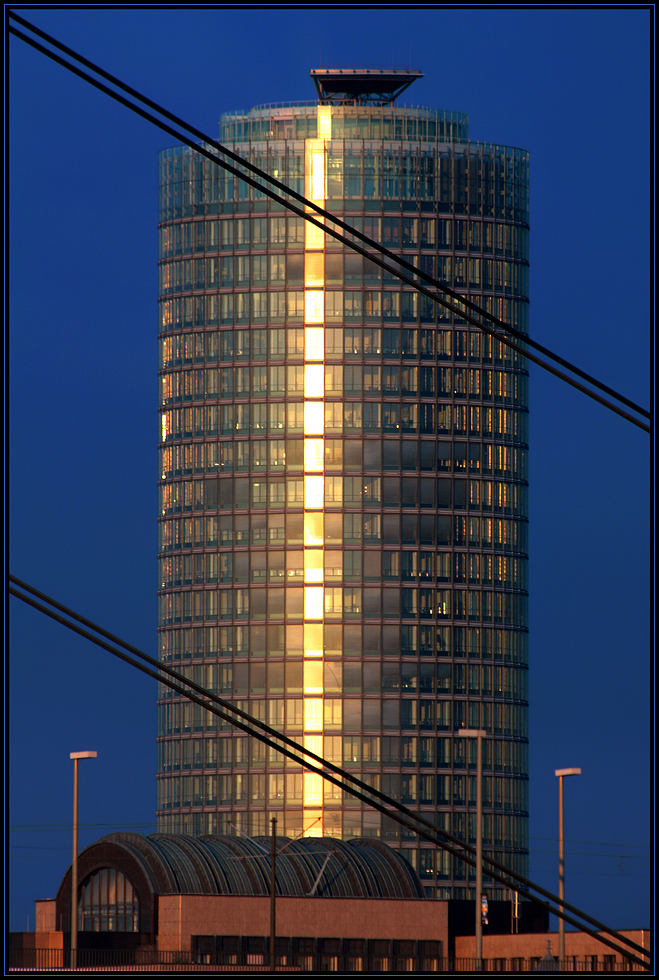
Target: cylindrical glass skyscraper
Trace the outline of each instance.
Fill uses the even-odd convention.
[[[185,147],[163,151],[160,160],[160,273],[159,626],[161,659],[329,759],[468,841],[475,840],[475,746],[459,729],[484,727],[484,848],[513,869],[526,873],[528,849],[527,678],[527,363],[521,357]],[[520,149],[470,142],[465,114],[373,104],[372,91],[348,104],[277,104],[221,117],[219,141],[520,330],[528,330],[528,154]],[[165,832],[264,834],[273,814],[283,835],[377,836],[403,851],[435,898],[468,898],[474,890],[463,863],[419,841],[312,774],[303,771],[162,687],[158,710],[158,827]]]

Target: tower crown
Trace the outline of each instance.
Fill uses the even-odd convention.
[[[396,69],[391,70],[377,69],[319,69],[311,69],[310,74],[316,87],[320,104],[328,105],[393,105],[394,101],[417,79],[423,77],[421,72],[408,69],[404,70]]]

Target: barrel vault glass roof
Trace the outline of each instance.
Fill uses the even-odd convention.
[[[127,857],[137,860],[156,894],[268,895],[270,891],[271,841],[269,837],[251,838],[224,836],[195,837],[183,835],[156,834],[146,837],[135,834],[118,833],[106,836],[91,846],[88,851],[102,844],[112,843],[126,850]],[[302,838],[295,841],[280,836],[277,840],[278,857],[276,861],[277,893],[283,896],[306,896],[312,893],[321,897],[413,899],[424,899],[423,888],[414,870],[402,856],[378,841],[359,839],[344,841],[334,838]]]

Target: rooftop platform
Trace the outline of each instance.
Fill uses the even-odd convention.
[[[391,105],[416,79],[424,77],[421,72],[410,70],[360,69],[319,69],[311,69],[310,74],[316,87],[320,104],[328,105]]]

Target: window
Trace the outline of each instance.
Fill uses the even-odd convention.
[[[113,868],[102,868],[87,878],[80,887],[78,902],[78,930],[88,932],[139,932],[139,900],[131,882],[121,871]]]

